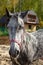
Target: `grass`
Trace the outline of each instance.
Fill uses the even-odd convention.
[[[0,31],[0,36],[8,36],[8,32],[6,31],[2,32],[4,31]]]
[[[3,27],[0,27],[0,36],[8,36],[8,32],[7,28]]]

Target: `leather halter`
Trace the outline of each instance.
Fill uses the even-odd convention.
[[[24,34],[22,34],[21,37],[21,42],[20,42],[15,39],[14,40],[12,39],[11,38],[10,43],[12,42],[16,42],[19,46],[21,48],[23,42],[22,42],[24,38]]]
[[[15,40],[11,39],[13,40],[10,40],[10,42],[16,42],[19,46],[21,49],[21,44],[22,46],[21,42],[18,42],[18,41],[14,39]]]

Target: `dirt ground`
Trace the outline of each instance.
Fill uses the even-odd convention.
[[[0,36],[0,45],[2,44],[5,45],[3,44],[8,45],[10,44],[9,37],[7,36]]]
[[[9,54],[9,46],[7,45],[0,45],[0,65],[12,65],[12,64]]]
[[[9,48],[10,46],[9,43],[10,45],[9,38],[8,36],[3,37],[5,36],[1,37],[0,38],[0,65],[12,65],[12,64],[9,54]],[[39,59],[40,60],[36,60],[35,63],[34,61],[32,65],[43,65],[43,60]]]
[[[9,44],[10,46],[9,37],[7,36],[1,36],[0,39],[0,65],[12,65],[12,64],[9,54]]]

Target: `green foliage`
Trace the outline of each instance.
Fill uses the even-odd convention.
[[[0,36],[8,36],[8,32],[7,28],[3,27],[0,27]]]
[[[40,20],[43,20],[43,0],[17,0],[19,1],[17,5],[16,3],[16,7],[15,6],[16,11],[21,11],[30,10],[34,10],[37,14]],[[14,8],[15,4],[14,6],[13,1],[15,2],[15,0],[4,0],[0,0],[0,17],[4,15],[5,13],[5,9],[7,6],[8,10],[9,10],[13,12],[14,10]]]
[[[0,31],[0,36],[8,36],[8,32],[4,32]]]
[[[15,5],[15,2],[14,4],[15,0],[0,0],[0,17],[4,15],[5,13],[5,8],[9,8],[7,9],[13,12],[14,10],[14,6],[16,6],[15,9],[17,11],[21,11],[30,10],[34,10],[37,14],[40,20],[43,20],[43,0],[21,0],[16,0],[16,2],[18,1],[18,5],[17,3]],[[13,2],[13,1],[14,1],[14,2]]]
[[[7,9],[10,10],[12,9],[12,4],[11,0],[0,0],[0,17],[4,15],[5,13],[5,8],[9,8]]]
[[[19,1],[16,7],[16,11],[20,11],[21,9],[21,11],[28,10],[34,10],[37,14],[40,20],[43,20],[43,0],[19,0]]]

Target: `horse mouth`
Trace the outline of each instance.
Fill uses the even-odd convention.
[[[15,51],[15,53],[12,53],[10,49],[9,53],[10,55],[11,56],[15,58],[19,56],[19,51],[17,51],[19,50]]]

